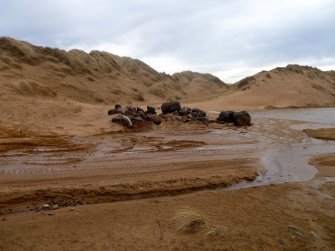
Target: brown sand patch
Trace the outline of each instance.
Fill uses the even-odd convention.
[[[316,157],[311,160],[311,164],[317,167],[319,171],[319,172],[317,175],[317,177],[335,177],[335,154],[328,154],[330,155],[326,155],[318,156]]]
[[[304,129],[303,132],[305,132],[308,136],[313,137],[318,139],[331,140],[335,140],[335,128],[323,128],[319,129]]]
[[[335,246],[334,224],[335,226],[334,201],[318,195],[317,190],[298,184],[283,184],[279,185],[231,191],[220,190],[199,192],[194,194],[172,197],[166,197],[92,205],[86,205],[47,211],[11,214],[1,216],[0,231],[0,249],[7,250],[27,249],[42,250],[47,246],[49,250],[81,250],[85,249],[108,250],[239,250],[334,250]],[[331,183],[326,188],[330,189]]]

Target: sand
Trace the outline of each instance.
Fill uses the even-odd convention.
[[[26,249],[37,250],[70,250],[92,249],[97,250],[209,250],[217,249],[226,250],[334,250],[334,201],[318,194],[321,188],[323,193],[329,196],[334,196],[335,188],[333,184],[316,189],[302,184],[291,185],[280,185],[235,191],[216,190],[175,197],[168,197],[113,203],[80,206],[60,209],[38,213],[12,214],[2,216],[0,232],[0,246],[2,250]],[[201,219],[198,229],[192,231],[190,226]],[[180,231],[180,226],[185,226]]]
[[[88,54],[77,50],[67,52],[56,49],[37,47],[24,42],[2,37],[0,46],[0,250],[275,250],[335,250],[334,222],[335,216],[334,155],[328,152],[334,129],[309,130],[301,131],[293,127],[297,122],[257,117],[253,117],[253,126],[237,128],[231,125],[205,124],[198,122],[184,124],[177,119],[134,132],[112,122],[106,112],[116,103],[137,105],[144,108],[148,104],[158,108],[163,101],[177,99],[190,106],[205,109],[214,120],[218,111],[232,109],[263,109],[267,107],[287,107],[334,106],[333,72],[324,72],[309,67],[291,66],[257,74],[230,87],[211,75],[188,72],[171,75],[159,73],[141,61],[96,51]],[[320,142],[310,137],[328,139]],[[309,163],[317,167],[319,172]]]
[[[320,129],[307,129],[303,130],[308,136],[313,137],[318,139],[331,140],[335,140],[335,128],[322,128]]]
[[[275,142],[294,148],[310,138],[303,132],[289,127],[294,122],[257,118],[251,128],[239,128],[223,125],[207,126],[193,123],[182,130],[172,130],[177,124],[170,124],[142,132],[109,132],[96,135],[80,134],[76,136],[27,134],[20,136],[16,130],[3,130],[1,158],[0,201],[1,208],[0,246],[2,250],[29,249],[43,251],[47,245],[49,250],[80,250],[84,249],[109,250],[143,249],[148,250],[197,250],[221,248],[231,250],[313,250],[317,249],[332,250],[335,246],[332,228],[334,224],[334,183],[326,180],[323,170],[312,182],[284,183],[229,190],[229,186],[242,181],[251,181],[262,175],[261,158]],[[319,167],[325,163],[314,163]],[[263,182],[267,183],[265,174]]]
[[[317,167],[319,171],[318,176],[319,177],[334,177],[335,175],[335,155],[333,154],[328,154],[324,155],[321,155],[316,157],[312,159],[311,164],[312,164]],[[308,136],[324,140],[335,140],[335,128],[322,128],[320,129],[307,129],[303,130]]]
[[[317,177],[335,177],[335,156],[334,154],[331,154],[327,155],[323,155],[316,157],[313,160],[312,158],[311,164],[317,167],[319,171],[317,175],[319,176]]]

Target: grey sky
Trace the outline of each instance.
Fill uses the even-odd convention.
[[[35,44],[66,49],[79,48],[88,52],[94,49],[103,50],[122,56],[128,56],[141,59],[157,70],[169,73],[186,70],[212,73],[227,82],[233,82],[262,70],[293,63],[313,65],[323,69],[335,69],[335,0],[329,0],[192,0],[56,0],[0,0],[0,35],[28,41]]]

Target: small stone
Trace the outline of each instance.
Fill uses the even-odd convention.
[[[59,208],[58,204],[54,204],[52,207],[53,210],[54,208],[54,210]]]
[[[43,207],[45,209],[47,209],[51,206],[48,204],[44,204]]]
[[[76,208],[72,207],[71,206],[70,211],[75,211],[75,209]]]

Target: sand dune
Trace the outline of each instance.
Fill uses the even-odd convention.
[[[208,110],[241,109],[258,109],[279,107],[304,107],[335,106],[335,71],[324,72],[315,68],[292,65],[282,68],[277,68],[267,72],[261,72],[229,86],[213,75],[187,71],[170,75],[158,72],[140,60],[117,56],[107,52],[93,51],[89,53],[78,50],[67,51],[37,46],[10,38],[2,37],[0,41],[0,110],[1,114],[0,127],[4,128],[9,125],[21,130],[32,128],[37,131],[43,128],[50,132],[56,133],[62,132],[79,134],[104,132],[111,127],[105,112],[115,103],[139,105],[154,105],[158,107],[163,102],[169,100],[179,100],[184,104]],[[83,128],[83,124],[93,124],[89,127]]]
[[[155,105],[167,100],[195,101],[208,99],[219,93],[225,92],[229,88],[221,81],[212,75],[189,72],[181,73],[173,76],[158,72],[140,60],[117,56],[106,52],[94,51],[88,53],[78,50],[72,50],[67,52],[63,50],[35,46],[23,41],[19,41],[5,37],[1,37],[0,42],[0,108],[1,115],[0,127],[14,126],[21,131],[28,127],[37,130],[45,129],[51,132],[65,131],[77,134],[82,132],[99,133],[110,127],[106,114],[109,107],[115,103],[139,105]],[[90,121],[94,121],[94,126],[78,129],[85,124],[90,124]]]
[[[5,92],[18,90],[15,86],[17,81],[31,82],[36,81],[40,87],[36,90],[40,95],[40,89],[47,88],[58,96],[85,103],[112,103],[116,102],[137,103],[147,103],[160,102],[164,100],[192,100],[205,99],[216,93],[226,90],[227,86],[217,78],[208,74],[203,74],[188,72],[173,76],[158,72],[140,60],[125,57],[121,57],[105,52],[93,51],[88,54],[84,51],[74,50],[67,52],[63,50],[34,46],[26,42],[4,37],[0,39],[0,60],[1,84]],[[17,94],[30,96],[36,94],[33,89],[28,92],[17,92]]]
[[[248,109],[278,108],[291,107],[314,107],[335,106],[335,71],[322,71],[316,68],[306,66],[292,65],[285,67],[276,68],[270,71],[263,71],[253,76],[241,80],[236,83],[223,95],[219,94],[216,98],[203,102],[198,102],[198,106],[209,109],[217,109],[222,107]]]

